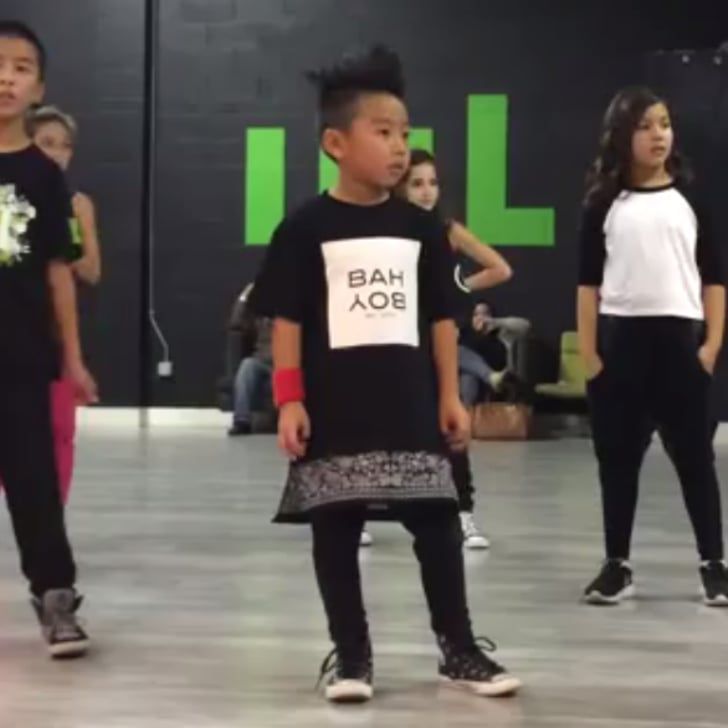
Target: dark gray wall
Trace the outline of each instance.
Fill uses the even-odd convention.
[[[152,393],[156,404],[212,404],[215,380],[221,372],[225,319],[234,296],[255,273],[265,249],[243,245],[244,135],[249,126],[281,126],[287,128],[287,188],[289,208],[316,191],[317,175],[314,98],[301,73],[333,58],[352,45],[383,41],[400,51],[406,66],[413,123],[435,128],[438,155],[453,212],[462,214],[464,205],[465,99],[471,93],[508,94],[510,100],[509,205],[555,207],[557,216],[555,248],[503,248],[517,273],[513,282],[488,296],[499,311],[531,317],[539,334],[552,344],[573,319],[576,252],[574,242],[583,174],[594,147],[600,115],[616,87],[643,79],[647,52],[663,48],[715,48],[728,33],[723,18],[724,0],[578,2],[564,0],[159,0],[160,14],[155,276],[156,310],[175,362],[175,379],[155,382]],[[143,63],[144,0],[3,0],[2,15],[29,20],[46,39],[52,59],[48,96],[80,117],[82,137],[74,178],[97,199],[101,217],[106,276],[96,302],[84,311],[88,345],[108,403],[138,403]],[[156,345],[146,370],[152,375],[160,352]]]
[[[554,343],[562,329],[572,327],[576,254],[574,241],[583,173],[594,148],[600,115],[616,87],[643,78],[645,52],[653,48],[715,47],[720,40],[719,3],[609,2],[542,2],[510,0],[366,0],[165,0],[162,4],[158,235],[158,309],[176,361],[176,382],[156,385],[156,402],[209,403],[220,365],[224,321],[233,296],[254,275],[262,250],[241,245],[244,135],[247,126],[284,126],[288,133],[288,202],[290,207],[315,192],[317,171],[313,97],[301,72],[331,59],[354,44],[384,41],[400,51],[407,70],[411,115],[415,124],[434,126],[440,162],[454,210],[463,212],[466,99],[468,93],[508,93],[510,100],[510,205],[555,207],[557,213],[556,248],[503,248],[517,273],[513,282],[488,296],[500,311],[530,317],[541,336]]]
[[[144,0],[1,0],[0,16],[28,22],[44,40],[50,60],[46,100],[61,106],[76,117],[80,126],[80,140],[77,157],[71,173],[71,182],[80,189],[91,193],[98,207],[105,278],[99,290],[81,294],[84,343],[91,366],[99,380],[103,401],[108,404],[130,404],[139,401],[139,346],[141,163],[144,40]]]

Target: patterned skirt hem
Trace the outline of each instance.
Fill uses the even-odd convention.
[[[368,518],[389,520],[393,517],[387,513],[391,506],[415,502],[455,502],[457,498],[449,460],[439,453],[423,452],[374,452],[347,456],[337,456],[292,465],[275,522],[299,522],[308,520],[307,514],[318,508],[355,503],[366,508]]]

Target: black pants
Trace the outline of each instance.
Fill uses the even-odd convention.
[[[450,460],[453,478],[456,487],[459,504],[459,511],[472,513],[474,506],[474,499],[475,491],[469,454],[468,450],[460,452],[454,452],[450,454]]]
[[[27,382],[13,381],[0,385],[0,477],[5,488],[6,498],[20,554],[22,571],[30,583],[31,592],[39,597],[49,589],[73,587],[75,580],[75,566],[65,529],[63,509],[60,498],[53,443],[49,394],[50,384],[42,379]]]
[[[366,516],[363,509],[353,508],[317,512],[312,518],[314,564],[319,587],[327,616],[331,638],[340,650],[354,649],[368,639],[368,627],[362,594],[358,560],[359,540]],[[409,506],[402,509],[401,522],[414,537],[414,550],[420,565],[422,582],[430,612],[433,631],[454,641],[465,642],[473,638],[467,604],[459,519],[455,511],[434,506]]]
[[[669,456],[675,466],[702,560],[723,559],[723,551],[720,493],[715,469],[709,401],[711,378],[701,365],[697,355],[704,337],[703,324],[689,320],[665,317],[644,318],[600,317],[598,333],[599,350],[605,369],[588,385],[595,451],[598,459],[601,485],[606,549],[608,558],[628,558],[638,494],[638,479],[648,439],[655,427],[659,428]]]

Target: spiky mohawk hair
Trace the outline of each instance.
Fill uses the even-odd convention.
[[[306,74],[309,80],[317,87],[319,96],[318,103],[321,133],[328,128],[346,129],[355,117],[357,102],[362,95],[370,93],[387,93],[404,100],[405,86],[401,61],[395,52],[383,45],[375,45],[367,50],[346,54],[335,64]]]

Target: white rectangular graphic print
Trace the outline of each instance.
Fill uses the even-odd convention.
[[[328,290],[328,320],[330,345],[333,350],[361,346],[396,345],[419,346],[418,312],[418,263],[421,246],[419,241],[403,238],[373,237],[326,242],[322,246]]]

